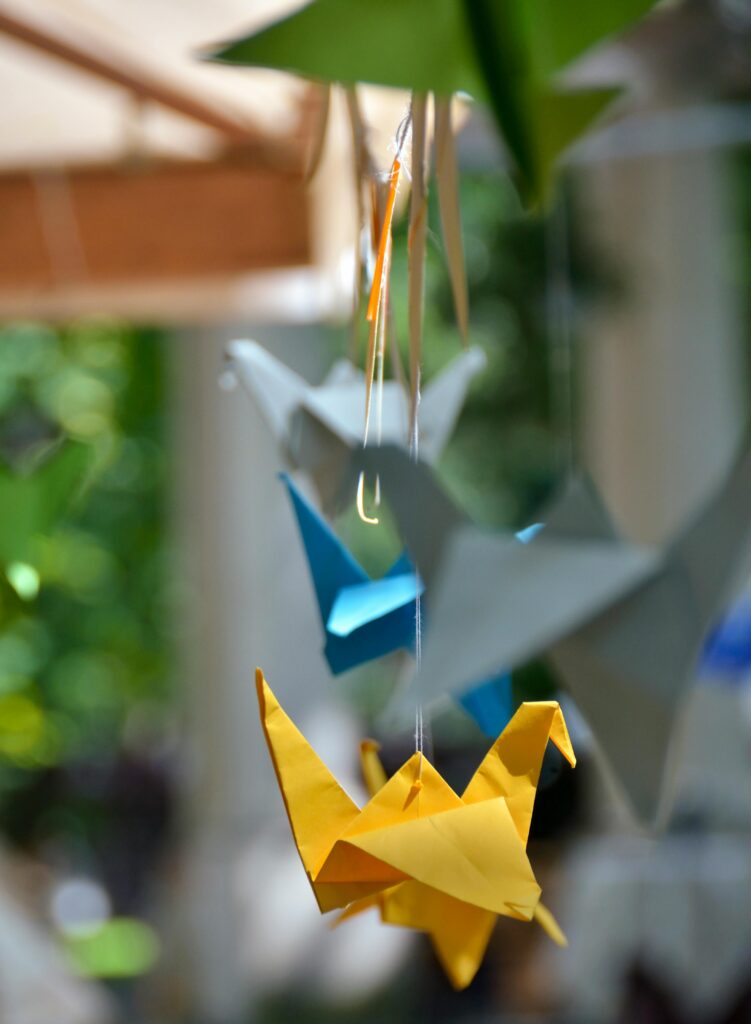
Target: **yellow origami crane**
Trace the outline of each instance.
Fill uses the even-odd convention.
[[[540,890],[527,857],[526,845],[543,754],[550,738],[573,767],[576,761],[558,702],[523,703],[482,762],[460,798],[420,752],[413,755],[394,776],[387,780],[374,745],[367,740],[362,749],[363,769],[372,797],[362,810],[348,796],[280,706],[259,669],[256,680],[261,720],[296,844],[321,912],[346,907],[340,920],[377,906],[384,922],[426,931],[453,986],[461,990],[471,982],[484,955],[497,914],[539,922],[553,940],[565,945],[565,939],[550,912],[540,904]]]

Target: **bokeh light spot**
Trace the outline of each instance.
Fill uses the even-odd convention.
[[[153,929],[146,923],[132,918],[121,917],[108,920],[95,930],[82,935],[66,936],[66,945],[70,961],[79,974],[89,977],[107,979],[136,977],[149,971],[157,962],[160,951],[159,939]]]
[[[40,583],[39,574],[35,568],[27,563],[21,562],[13,562],[6,567],[6,576],[10,584],[21,599],[27,601],[35,599],[39,593]]]

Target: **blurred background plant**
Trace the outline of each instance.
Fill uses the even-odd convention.
[[[61,879],[84,877],[100,888],[107,915],[138,914],[144,887],[168,820],[170,803],[167,764],[170,754],[171,694],[169,534],[165,523],[165,342],[160,332],[93,320],[55,331],[39,324],[13,324],[0,331],[0,449],[5,465],[0,481],[3,509],[0,555],[4,562],[0,586],[0,816],[5,839],[54,868]],[[114,976],[142,970],[143,943],[114,945],[110,928],[101,934],[110,958],[92,953],[90,933],[82,969]],[[87,894],[74,891],[53,900],[53,916],[63,932],[73,933]]]

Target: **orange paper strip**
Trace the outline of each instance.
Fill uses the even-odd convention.
[[[370,323],[376,318],[382,288],[382,282],[387,243],[390,234],[396,195],[401,165],[397,157],[393,163],[391,171],[390,185],[379,243],[377,257],[372,286],[367,309],[366,318]]]

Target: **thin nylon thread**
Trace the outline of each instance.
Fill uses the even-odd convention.
[[[574,419],[574,347],[572,327],[572,295],[568,221],[564,195],[559,191],[558,199],[548,219],[545,234],[546,268],[546,315],[551,358],[551,378],[553,425],[559,447],[559,457],[564,469],[570,474],[577,466],[577,456]]]
[[[415,563],[415,587],[416,591],[415,608],[415,649],[416,669],[419,674],[422,660],[422,623],[419,569]],[[415,751],[420,754],[418,777],[422,775],[422,758],[424,750],[424,725],[422,704],[418,702],[415,709]],[[416,399],[416,413],[412,433],[410,437],[410,455],[416,464],[419,458],[419,434],[418,417],[420,397],[418,388]]]
[[[424,731],[423,712],[421,704],[418,704],[415,713],[415,750],[420,756],[420,762],[418,772],[418,778],[420,777],[422,769],[422,760],[424,749]]]

